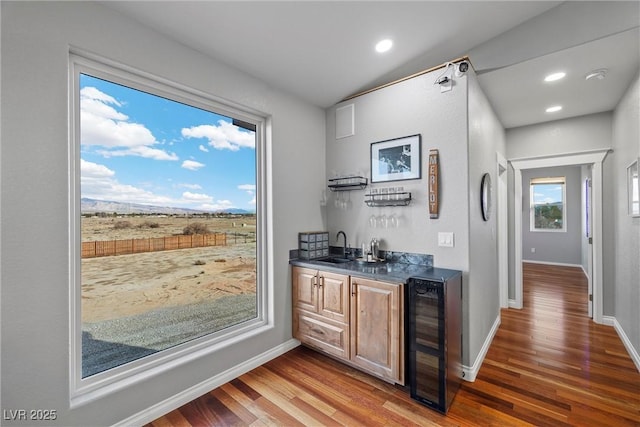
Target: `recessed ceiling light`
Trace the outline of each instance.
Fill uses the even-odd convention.
[[[558,111],[562,110],[562,106],[553,106],[546,109],[547,114],[548,113],[558,112]]]
[[[380,53],[383,53],[391,49],[391,48],[393,44],[392,40],[388,39],[384,39],[377,43],[375,47],[376,51]]]
[[[544,79],[545,82],[551,82],[559,80],[565,77],[566,75],[566,73],[562,72],[556,72],[558,73],[553,73],[546,76]]]

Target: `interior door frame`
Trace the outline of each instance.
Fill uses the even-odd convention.
[[[508,253],[508,164],[506,158],[499,152],[496,153],[497,163],[497,208],[498,264],[499,298],[501,308],[509,308],[508,287],[509,276]]]
[[[586,218],[585,219],[586,225],[585,223],[586,239],[587,239],[586,246],[588,248],[587,259],[587,267],[588,295],[593,295],[593,261],[592,236],[592,228],[591,219],[593,215],[592,200],[592,183],[591,172],[589,169],[589,176],[585,179],[584,186],[584,205]],[[589,300],[587,304],[588,310],[588,317],[593,318],[593,301]]]
[[[522,170],[547,167],[566,166],[591,165],[592,177],[592,237],[593,275],[592,279],[593,289],[593,321],[597,323],[603,323],[603,246],[602,235],[603,229],[602,218],[603,173],[602,166],[605,157],[612,149],[600,149],[591,151],[508,160],[514,170],[514,230],[515,246],[514,250],[515,288],[515,300],[508,305],[513,308],[521,309],[523,304],[522,251]]]

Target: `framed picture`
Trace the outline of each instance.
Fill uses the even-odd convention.
[[[421,134],[377,142],[371,144],[371,183],[416,179],[421,179]]]
[[[631,217],[640,217],[640,197],[639,174],[639,169],[640,159],[636,159],[632,164],[627,167],[627,175],[628,197],[628,212]]]

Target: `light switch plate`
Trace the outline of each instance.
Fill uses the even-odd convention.
[[[452,232],[439,232],[438,235],[438,246],[443,247],[454,247],[454,233]]]

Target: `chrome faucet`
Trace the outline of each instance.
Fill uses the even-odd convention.
[[[344,231],[339,231],[337,234],[336,240],[337,239],[339,239],[340,234],[342,234],[344,238],[343,254],[343,258],[347,258],[347,239],[346,235]]]

